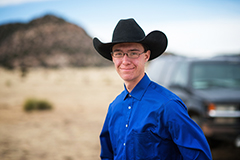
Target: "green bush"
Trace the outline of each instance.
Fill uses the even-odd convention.
[[[45,100],[40,100],[33,98],[29,98],[31,99],[27,99],[24,104],[23,107],[24,110],[26,111],[41,110],[51,110],[53,107],[51,103]]]

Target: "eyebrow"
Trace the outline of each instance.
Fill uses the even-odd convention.
[[[127,50],[130,51],[141,51],[138,49],[129,49],[131,50]],[[121,49],[116,49],[112,52],[118,51],[122,51],[123,52]]]

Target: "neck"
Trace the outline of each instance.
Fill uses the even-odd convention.
[[[136,85],[137,84],[133,84],[131,83],[125,82],[125,86],[128,92],[130,93]]]
[[[138,79],[137,79],[134,81],[125,81],[125,86],[128,92],[131,93],[131,92],[134,88],[141,80],[144,76],[145,74],[144,72],[143,76],[142,76]]]

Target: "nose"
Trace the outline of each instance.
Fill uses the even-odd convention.
[[[130,63],[130,59],[127,55],[126,53],[122,58],[122,63],[125,64],[129,64]]]
[[[127,54],[124,54],[124,56],[122,58],[123,61],[129,61],[129,58]]]

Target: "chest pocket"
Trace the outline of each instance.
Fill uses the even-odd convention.
[[[130,153],[134,158],[136,160],[155,160],[159,159],[157,158],[158,154],[157,150],[159,143],[156,139],[152,134],[150,131],[147,131],[142,133],[138,133],[134,131],[131,134],[131,140],[130,138],[131,144],[131,148],[132,153]]]

